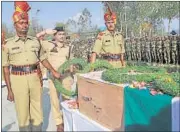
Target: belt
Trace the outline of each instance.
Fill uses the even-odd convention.
[[[102,57],[103,59],[110,60],[119,60],[121,56],[120,54],[103,54]]]
[[[38,64],[34,64],[32,65],[22,66],[18,66],[12,65],[12,69],[11,70],[12,74],[18,75],[22,75],[30,73],[32,73],[36,72],[38,68],[37,65]]]

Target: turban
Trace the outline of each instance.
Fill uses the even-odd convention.
[[[110,4],[106,3],[107,11],[104,15],[104,20],[107,21],[113,20],[116,25],[116,13],[111,10],[109,5]]]
[[[109,13],[105,13],[104,16],[104,20],[107,21],[113,20],[116,25],[116,15],[113,11],[112,13],[107,12]]]
[[[28,13],[26,12],[21,12],[15,11],[13,15],[13,19],[14,23],[17,22],[22,19],[28,20]]]
[[[31,8],[27,2],[25,1],[15,1],[14,3],[15,9],[15,11],[22,12],[28,12]]]

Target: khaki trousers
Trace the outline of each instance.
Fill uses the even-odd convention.
[[[122,65],[121,61],[107,61],[112,65],[113,65],[114,68],[121,68],[122,66]]]
[[[49,81],[49,89],[50,93],[51,107],[53,115],[53,117],[56,123],[56,125],[58,125],[62,123],[63,123],[62,111],[61,110],[60,106],[60,102],[66,100],[68,99],[67,97],[62,95],[62,100],[60,101],[59,98],[59,93],[56,89],[52,80],[51,79],[47,80]],[[62,83],[64,87],[65,88],[69,90],[71,89],[71,86],[73,82],[73,79],[70,77],[66,77],[68,78],[63,79]]]
[[[20,129],[21,128],[27,127],[31,124],[34,126],[41,126],[42,122],[43,122],[42,103],[42,89],[39,77],[36,72],[31,74],[25,75],[10,75],[11,82],[11,86],[14,96],[15,106],[17,114],[17,117]]]

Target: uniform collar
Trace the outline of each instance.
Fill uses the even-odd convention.
[[[14,37],[15,42],[19,41],[20,39],[21,38],[17,35],[15,35],[15,39]],[[32,39],[32,37],[31,36],[27,36],[26,39],[27,40],[28,39]]]
[[[111,35],[111,34],[108,29],[107,31],[106,29],[105,34],[107,35]]]

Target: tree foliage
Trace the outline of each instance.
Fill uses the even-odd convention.
[[[80,35],[80,39],[84,39],[88,36],[84,35],[88,33],[86,32],[91,32],[89,33],[95,32],[95,34],[97,33],[97,29],[98,29],[97,25],[92,25],[92,19],[91,21],[92,16],[90,11],[86,8],[84,8],[79,14],[79,15],[76,19],[72,18],[68,19],[67,23],[66,24],[67,27],[69,32],[79,33],[78,34]]]
[[[152,35],[152,33],[156,33],[160,30],[159,29],[160,26],[163,31],[164,26],[163,23],[164,18],[169,20],[168,27],[168,32],[170,32],[170,26],[172,19],[177,18],[178,18],[179,14],[179,2],[161,2],[163,1],[155,2],[157,1],[151,2],[135,2],[137,1],[129,2],[122,1],[116,2],[109,2],[111,1],[107,2],[112,10],[116,12],[117,16],[117,28],[123,32],[126,32],[127,37],[133,36]],[[145,25],[146,22],[146,25],[150,25],[144,27],[141,25]],[[104,8],[104,11],[106,11],[106,8]]]

